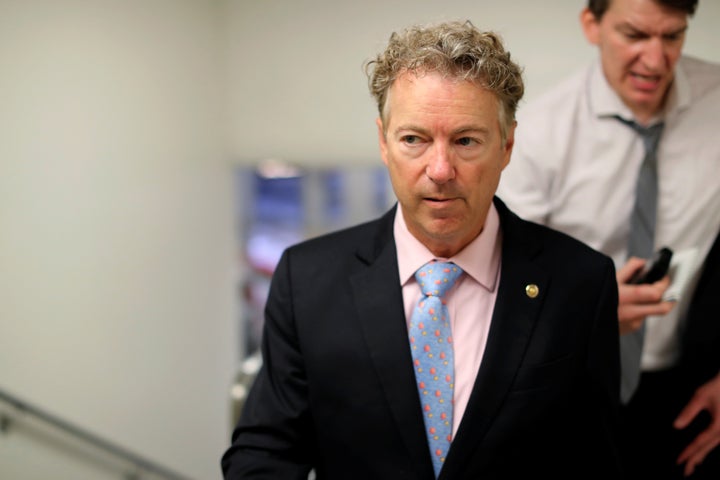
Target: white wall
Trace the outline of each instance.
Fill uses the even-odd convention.
[[[324,0],[267,0],[260,2],[226,0],[230,54],[231,149],[235,161],[244,162],[275,156],[302,163],[332,164],[338,162],[368,163],[378,161],[375,121],[376,111],[367,89],[365,76],[361,69],[362,62],[381,49],[392,31],[413,23],[441,20],[470,19],[477,27],[500,32],[512,54],[526,70],[526,99],[530,99],[568,73],[594,57],[596,51],[586,43],[579,26],[578,17],[586,2],[582,0],[539,1],[535,0],[403,0],[397,1],[375,0],[356,1]],[[720,1],[702,0],[696,16],[692,21],[686,51],[720,62],[720,41],[716,31],[720,18]]]
[[[0,386],[61,416],[198,479],[219,478],[219,459],[229,440],[227,390],[237,361],[239,340],[235,299],[236,263],[231,165],[273,156],[314,165],[378,162],[374,122],[375,110],[360,64],[382,47],[391,31],[417,21],[469,18],[480,27],[501,32],[514,56],[526,69],[528,99],[595,54],[581,36],[576,20],[584,1],[386,0],[0,0]],[[691,26],[687,51],[720,61],[716,26],[720,17],[720,2],[704,0]],[[0,436],[0,478],[18,478],[11,469],[31,455],[25,442],[12,434]]]
[[[235,269],[232,178],[223,145],[224,51],[219,3],[193,0],[0,0],[0,387],[100,435],[197,479],[219,478],[219,457],[228,442],[228,391],[238,353],[234,283]],[[0,478],[48,478],[38,472],[19,477],[9,474],[24,459],[16,456],[25,439],[12,433],[0,436]],[[42,465],[43,454],[25,450],[25,456]]]

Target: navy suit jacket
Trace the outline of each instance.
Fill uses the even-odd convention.
[[[317,479],[430,480],[434,477],[411,360],[393,232],[395,208],[376,221],[313,239],[287,249],[276,268],[267,302],[262,346],[263,366],[254,383],[233,436],[233,442],[221,461],[225,479],[305,479],[312,468]],[[612,260],[570,237],[517,217],[496,197],[502,232],[501,278],[485,352],[468,405],[440,475],[440,479],[582,478],[607,480],[620,477],[615,441],[619,403],[619,367],[616,278]],[[538,285],[540,294],[532,299],[525,291],[528,284]]]

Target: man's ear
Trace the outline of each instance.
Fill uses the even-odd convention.
[[[505,142],[503,163],[502,167],[503,169],[509,164],[514,144],[514,138],[515,130],[517,125],[517,121],[514,121],[511,127],[508,129],[507,138]]]
[[[376,120],[376,124],[378,129],[378,138],[380,150],[381,157],[384,164],[386,165],[388,164],[387,157],[387,140],[382,119],[379,116]]]
[[[599,24],[600,20],[596,18],[594,14],[587,8],[584,8],[580,15],[580,21],[583,32],[588,42],[596,46],[599,42]]]

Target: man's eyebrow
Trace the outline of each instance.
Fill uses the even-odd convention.
[[[478,133],[483,134],[487,133],[491,130],[486,127],[471,126],[461,127],[451,132],[455,135],[467,133]]]
[[[466,133],[487,133],[491,130],[487,127],[473,126],[462,126],[450,132],[455,135]],[[428,130],[422,127],[416,125],[410,124],[400,125],[392,131],[395,133],[403,131],[409,131],[416,132],[422,134],[427,134],[430,132]]]
[[[402,131],[411,131],[426,134],[428,133],[427,129],[425,129],[419,126],[412,124],[406,124],[404,125],[400,125],[396,127],[393,131],[395,133]]]
[[[685,33],[688,29],[688,24],[684,26],[679,28],[673,31],[665,32],[662,34],[665,36],[669,36],[667,35],[674,36],[679,35]]]
[[[620,31],[630,32],[650,36],[650,34],[644,29],[627,22],[625,22],[617,25],[616,29]],[[676,36],[686,32],[688,28],[688,25],[684,25],[678,28],[678,29],[666,32],[662,32],[662,36]]]

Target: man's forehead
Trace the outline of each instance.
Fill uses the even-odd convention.
[[[684,11],[673,9],[651,0],[613,0],[601,21],[607,19],[617,26],[625,27],[643,31],[652,29],[666,33],[681,33],[688,26],[688,16]]]

